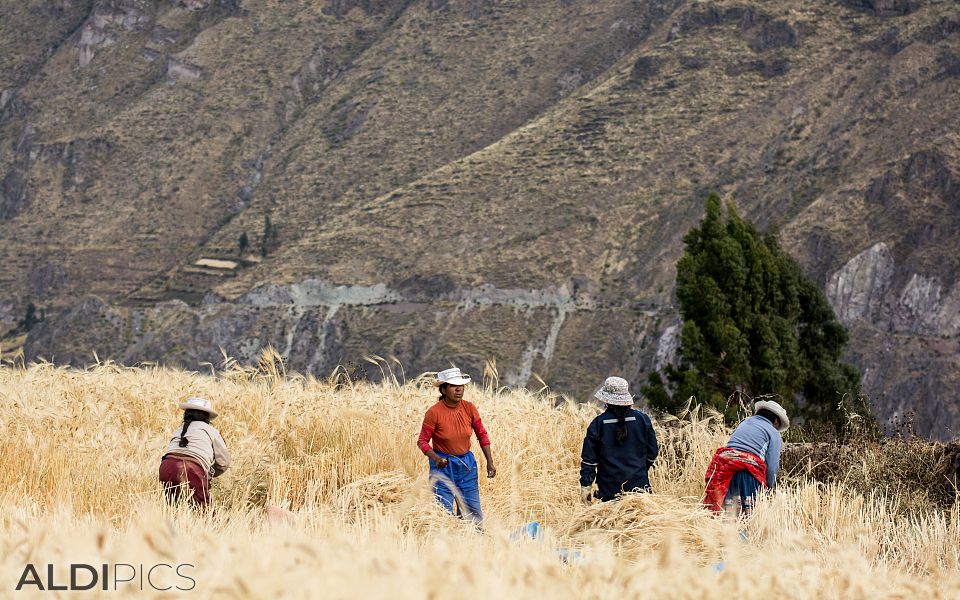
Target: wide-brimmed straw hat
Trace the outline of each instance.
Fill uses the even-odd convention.
[[[778,403],[774,401],[759,401],[755,403],[755,413],[762,409],[768,410],[778,417],[780,421],[780,427],[777,428],[779,432],[783,432],[787,430],[789,426],[789,418],[784,408]]]
[[[211,401],[200,397],[191,397],[180,403],[177,407],[183,410],[198,410],[206,412],[210,415],[210,419],[215,419],[219,414],[213,409]]]
[[[455,367],[438,372],[435,380],[434,385],[438,387],[443,384],[448,384],[457,386],[469,384],[471,380],[470,376],[461,372],[459,368]]]
[[[632,405],[634,401],[632,396],[629,391],[628,383],[624,378],[613,376],[606,379],[600,389],[595,392],[594,397],[603,402],[610,405],[623,406],[628,406]]]

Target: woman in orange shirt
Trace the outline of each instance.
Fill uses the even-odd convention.
[[[464,386],[471,381],[469,376],[462,373],[458,367],[438,372],[435,384],[440,390],[440,398],[426,413],[418,440],[418,447],[430,460],[430,476],[436,498],[449,512],[454,512],[454,503],[456,499],[457,515],[469,517],[479,524],[483,519],[480,505],[477,462],[470,450],[471,434],[475,433],[486,461],[487,477],[495,477],[496,471],[490,447],[490,440],[474,404],[463,399]]]

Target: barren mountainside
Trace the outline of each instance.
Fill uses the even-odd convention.
[[[340,363],[363,376],[381,376],[364,355],[396,356],[408,376],[454,363],[479,376],[486,359],[496,359],[502,384],[539,386],[537,375],[555,389],[580,397],[614,372],[636,384],[675,353],[678,321],[672,291],[683,234],[701,218],[707,192],[717,190],[782,243],[820,285],[852,335],[848,358],[861,369],[867,394],[882,419],[915,412],[918,431],[940,439],[960,436],[960,132],[960,6],[953,0],[592,0],[0,0],[0,331],[13,328],[31,301],[46,314],[26,339],[26,355],[82,365],[97,355],[127,363],[158,361],[196,369],[229,355],[247,361],[269,342],[285,355],[292,369],[324,376]]]

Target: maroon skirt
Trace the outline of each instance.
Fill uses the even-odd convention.
[[[201,464],[191,457],[168,454],[162,458],[159,470],[159,480],[163,484],[168,501],[175,501],[184,493],[189,493],[192,502],[201,506],[208,506],[210,501],[209,494],[209,479]]]

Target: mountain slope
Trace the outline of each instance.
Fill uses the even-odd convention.
[[[487,358],[497,358],[503,382],[522,386],[537,373],[555,388],[581,394],[614,370],[637,382],[648,369],[670,357],[675,346],[674,267],[684,232],[700,218],[706,191],[719,189],[763,228],[777,231],[787,248],[820,283],[853,334],[850,357],[864,370],[867,392],[883,417],[915,410],[920,430],[943,438],[960,426],[957,373],[960,306],[955,235],[960,199],[957,84],[960,77],[960,11],[954,2],[758,2],[427,2],[233,3],[95,2],[85,23],[15,95],[22,111],[4,118],[0,169],[21,185],[4,187],[4,281],[10,314],[32,297],[60,311],[28,338],[28,353],[72,361],[88,360],[92,348],[121,360],[218,361],[219,349],[245,359],[267,342],[277,345],[296,369],[324,374],[343,362],[362,375],[379,376],[364,354],[396,355],[410,374],[454,362],[477,373]],[[99,22],[116,39],[84,51],[84,33]],[[266,214],[279,232],[266,257],[256,256]],[[238,256],[237,239],[247,232],[253,253]],[[231,259],[236,266],[212,267],[201,258]]]

